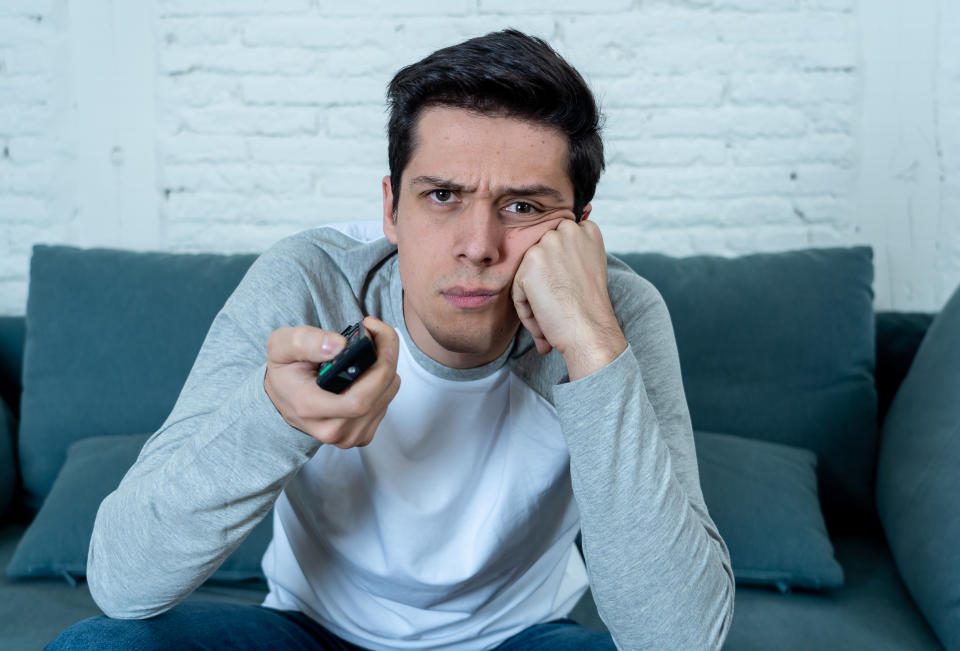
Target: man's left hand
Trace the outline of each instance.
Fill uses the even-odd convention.
[[[532,335],[538,352],[545,354],[555,348],[563,357],[571,380],[582,378],[606,366],[625,350],[627,343],[617,320],[608,294],[606,253],[599,228],[591,221],[576,222],[570,219],[563,219],[554,230],[547,231],[536,244],[527,250],[515,276],[512,291],[514,305],[522,323]]]

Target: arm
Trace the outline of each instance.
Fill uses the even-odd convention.
[[[662,648],[719,649],[725,640],[733,614],[734,584],[729,553],[705,507],[699,483],[691,428],[684,398],[670,320],[662,300],[657,296],[628,330],[629,341],[639,342],[636,348],[632,345],[610,365],[585,378],[555,387],[553,395],[570,453],[572,484],[581,515],[583,547],[593,594],[600,613],[621,648]],[[632,328],[644,333],[642,338],[629,335]]]
[[[617,269],[611,287],[616,293],[618,313],[627,317],[622,329],[614,314],[607,287],[606,258],[597,228],[569,223],[528,252],[517,275],[528,303],[517,308],[534,337],[541,332],[540,352],[555,348],[562,354],[572,381],[555,387],[553,397],[569,449],[573,490],[579,507],[587,569],[598,610],[620,648],[721,648],[728,632],[733,611],[734,583],[728,551],[705,507],[699,484],[693,440],[672,328],[665,304],[651,285],[625,269]],[[552,296],[542,287],[563,286],[564,292]]]
[[[88,556],[88,579],[95,602],[112,618],[141,618],[155,616],[180,602],[213,573],[265,515],[288,482],[325,441],[344,446],[368,440],[364,423],[378,414],[361,414],[355,394],[378,389],[373,368],[340,397],[324,393],[314,383],[316,362],[333,356],[343,339],[314,327],[284,328],[286,324],[317,322],[310,289],[290,250],[269,251],[256,262],[213,323],[179,399],[164,425],[152,436],[118,488],[104,500],[98,512]],[[329,417],[351,399],[358,413],[338,419]],[[279,409],[268,395],[265,385],[272,376]],[[339,339],[336,346],[322,350],[330,338]],[[391,374],[395,376],[395,352]]]

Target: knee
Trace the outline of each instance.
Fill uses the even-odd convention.
[[[46,651],[68,651],[96,649],[104,651],[117,651],[132,649],[151,651],[172,648],[163,643],[162,636],[156,635],[149,620],[117,620],[101,615],[78,622],[64,631],[46,647]]]

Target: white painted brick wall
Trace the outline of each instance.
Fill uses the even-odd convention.
[[[30,248],[36,241],[182,251],[260,251],[285,235],[325,222],[379,217],[381,176],[387,174],[384,87],[397,69],[442,46],[509,25],[547,38],[592,83],[606,114],[607,169],[594,203],[594,216],[616,249],[733,255],[756,251],[867,243],[877,250],[877,308],[936,310],[960,281],[960,50],[960,5],[953,0],[922,0],[910,13],[897,10],[897,3],[844,0],[467,0],[440,3],[417,0],[385,5],[377,0],[219,0],[212,2],[153,0],[131,6],[100,0],[72,4],[47,0],[3,0],[0,20],[0,315],[24,312]],[[903,88],[910,101],[900,101],[897,76],[927,84]],[[912,38],[898,49],[880,47],[886,39]],[[886,58],[898,52],[906,59],[895,66]]]

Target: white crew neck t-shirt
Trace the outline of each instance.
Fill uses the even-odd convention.
[[[554,407],[519,379],[507,363],[508,353],[482,368],[459,371],[443,367],[416,350],[402,325],[398,372],[403,382],[369,446],[346,450],[324,445],[301,470],[304,481],[292,482],[276,503],[273,540],[263,560],[270,591],[264,606],[304,611],[343,639],[371,649],[480,649],[491,647],[531,625],[567,615],[588,587],[585,565],[573,542],[579,529],[579,515],[570,484],[568,451]],[[288,499],[289,490],[307,490],[310,494]],[[295,512],[297,503],[314,505],[308,512]]]

